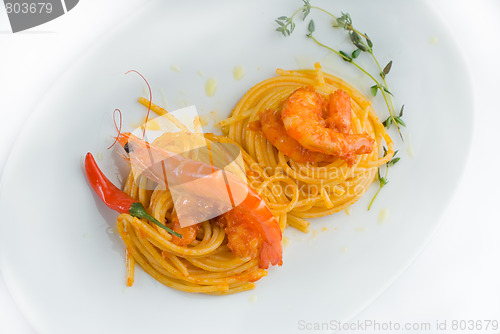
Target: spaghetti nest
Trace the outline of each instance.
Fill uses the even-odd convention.
[[[128,214],[120,214],[117,219],[118,231],[126,246],[127,270],[127,286],[133,285],[135,263],[139,264],[147,273],[160,282],[175,289],[193,293],[228,294],[248,290],[254,288],[253,282],[267,275],[266,270],[259,268],[259,259],[254,257],[237,257],[228,246],[228,239],[225,232],[225,228],[213,220],[208,220],[198,224],[195,238],[187,245],[179,245],[171,234],[151,222],[133,217]],[[163,185],[151,186],[151,181],[145,175],[135,179],[133,172],[130,172],[123,191],[139,201],[154,218],[172,228],[175,213],[173,200],[170,190]],[[227,140],[210,134],[212,140]]]
[[[378,167],[388,162],[394,154],[393,142],[375,113],[370,102],[356,89],[337,77],[324,73],[318,63],[315,70],[286,71],[277,69],[278,76],[260,82],[248,91],[233,110],[231,117],[221,122],[222,129],[229,139],[239,144],[255,163],[251,165],[249,173],[250,184],[259,189],[275,214],[291,225],[305,232],[308,230],[308,223],[303,219],[325,216],[346,209],[365,193],[376,176]],[[371,153],[358,155],[353,163],[349,164],[339,158],[327,162],[309,163],[298,163],[281,152],[268,141],[260,129],[259,123],[261,114],[270,110],[280,110],[289,96],[300,87],[312,87],[324,97],[338,89],[345,91],[351,97],[351,134],[367,134],[374,139],[374,146]],[[387,148],[383,157],[379,157],[384,141]]]

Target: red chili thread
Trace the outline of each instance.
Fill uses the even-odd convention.
[[[150,86],[148,82],[142,74],[135,70],[130,70],[125,73],[126,74],[127,74],[131,72],[134,72],[138,74],[146,83],[148,87],[150,98],[149,97],[149,102],[148,109],[145,121],[145,125],[148,121],[148,119],[151,108],[152,100],[152,92]],[[144,126],[143,131],[143,141],[145,137],[146,126]]]
[[[118,133],[116,137],[115,136],[115,140],[112,145],[107,148],[108,150],[114,146],[118,140],[121,134],[122,122],[122,114],[120,110],[119,109],[115,109],[113,113],[113,119],[115,127]],[[120,118],[119,127],[117,126],[116,121],[116,111],[120,112],[119,113]]]

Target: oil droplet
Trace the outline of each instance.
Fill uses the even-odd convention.
[[[436,45],[438,42],[439,41],[437,37],[435,36],[434,36],[429,39],[431,40],[429,40],[431,45]]]
[[[171,64],[170,69],[175,72],[180,72],[181,70],[179,66],[177,65],[172,65]]]
[[[414,149],[413,148],[411,135],[408,132],[407,137],[407,145],[406,150],[408,155],[413,158],[415,155]]]
[[[382,208],[379,213],[378,222],[378,223],[382,223],[386,221],[388,217],[389,213],[389,210],[386,208]]]
[[[342,253],[347,253],[348,252],[348,248],[346,247],[342,247],[341,250]]]
[[[162,101],[162,107],[167,110],[169,109],[168,106],[168,104],[165,93],[164,93],[163,89],[161,89],[159,90]]]
[[[201,78],[205,78],[205,73],[203,71],[199,70],[198,69],[197,73]]]
[[[345,215],[350,215],[351,211],[351,207],[348,207],[344,209],[344,212],[347,214]]]
[[[290,242],[288,237],[284,236],[283,235],[282,242],[283,246],[287,246],[289,243]]]
[[[365,227],[357,227],[356,226],[355,231],[359,232],[363,232],[367,230],[366,229]]]
[[[206,95],[210,97],[214,96],[217,88],[217,79],[213,77],[212,77],[208,79],[205,85],[205,89]]]
[[[312,230],[311,231],[311,239],[313,239],[317,237],[319,232],[317,231],[319,230],[314,229]]]
[[[236,66],[233,71],[233,76],[235,80],[240,80],[244,77],[245,73],[245,68],[243,66],[239,65],[240,66]]]
[[[329,230],[328,229],[327,227],[322,227],[321,231],[325,232]]]
[[[97,152],[95,156],[97,161],[103,161],[103,153],[101,152]]]
[[[249,302],[252,303],[256,303],[258,299],[257,295],[251,295],[249,298]]]

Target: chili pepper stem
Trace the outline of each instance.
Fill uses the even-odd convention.
[[[157,220],[148,213],[140,202],[123,192],[114,185],[111,182],[101,171],[91,153],[89,151],[85,158],[85,171],[90,184],[95,192],[108,207],[120,213],[128,213],[134,217],[146,219],[152,222],[163,229],[176,236],[182,239],[182,235],[172,230]]]
[[[130,215],[137,218],[142,218],[152,222],[163,229],[176,236],[182,239],[182,235],[174,231],[163,224],[161,223],[148,213],[140,202],[136,202],[131,205],[131,206],[129,210]]]

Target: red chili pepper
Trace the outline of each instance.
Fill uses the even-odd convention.
[[[146,219],[150,221],[174,235],[182,239],[182,235],[172,230],[151,216],[145,209],[142,204],[116,187],[102,172],[99,168],[92,154],[90,152],[86,154],[85,163],[85,169],[88,180],[95,192],[108,207],[120,213],[127,213],[134,217]]]

